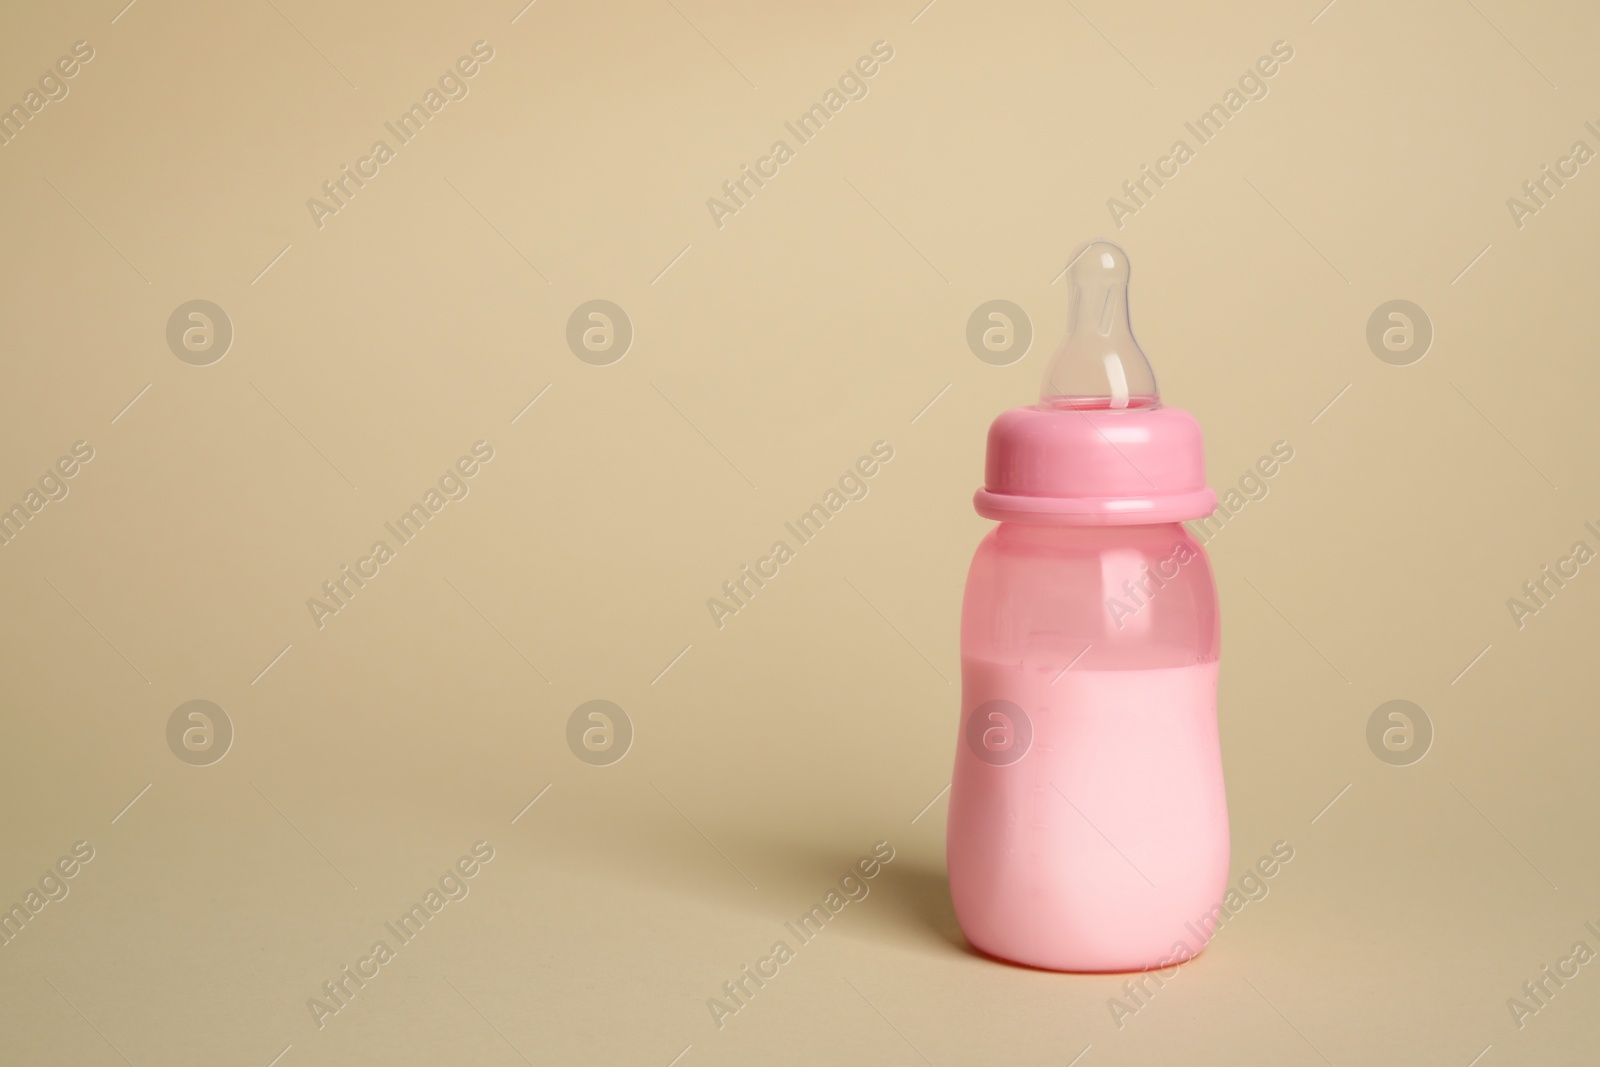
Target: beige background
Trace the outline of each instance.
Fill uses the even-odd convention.
[[[1600,923],[1594,697],[1600,578],[1588,566],[1519,631],[1505,601],[1600,522],[1593,338],[1600,181],[1591,163],[1519,230],[1505,202],[1600,120],[1600,15],[1583,3],[1237,3],[1215,12],[1154,3],[746,6],[709,0],[367,5],[115,1],[0,14],[0,102],[18,101],[76,40],[96,55],[0,154],[1,501],[14,504],[79,439],[96,455],[0,554],[4,740],[0,744],[0,901],[9,908],[79,839],[96,855],[0,954],[0,1062],[22,1064],[1015,1064],[1274,1063],[1493,1065],[1595,1062],[1600,971],[1589,965],[1519,1030],[1505,1002]],[[1281,839],[1296,856],[1214,944],[1119,1030],[1107,1006],[1123,978],[1035,973],[975,957],[960,940],[943,877],[943,820],[957,709],[957,620],[966,562],[987,525],[970,510],[989,419],[1030,399],[1066,316],[1059,274],[1075,246],[1099,233],[1123,242],[1135,263],[1134,320],[1169,401],[1198,414],[1219,489],[1283,439],[1296,457],[1211,545],[1226,618],[1221,717],[1237,875]],[[896,456],[827,530],[719,631],[704,604],[880,438]],[[705,1006],[879,839],[897,852],[871,889],[719,1031]],[[470,487],[319,631],[305,604],[480,438],[496,450]],[[479,839],[496,849],[470,888],[319,1031],[306,1004]],[[495,50],[469,88],[319,231],[305,204],[480,39]],[[1281,39],[1295,58],[1120,231],[1104,203]],[[880,39],[895,52],[854,102],[719,230],[705,204]],[[966,348],[966,318],[990,298],[1021,304],[1038,334],[1025,359],[995,368]],[[585,766],[564,741],[572,709],[599,697],[625,708],[637,737],[621,763]],[[591,367],[566,348],[567,317],[595,297],[624,307],[637,336],[620,363]],[[1391,298],[1419,303],[1437,334],[1420,363],[1390,367],[1366,347],[1367,317]],[[1423,707],[1437,735],[1420,763],[1389,767],[1367,749],[1367,718],[1394,697]],[[192,698],[221,705],[237,733],[221,762],[190,767],[167,748],[167,719]],[[167,348],[167,318],[192,298],[217,302],[236,331],[225,359],[192,367]]]

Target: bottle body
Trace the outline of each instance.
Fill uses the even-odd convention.
[[[947,856],[952,897],[962,929],[973,946],[993,956],[1054,970],[1111,971],[1167,967],[1200,951],[1214,929],[1228,874],[1229,832],[1217,728],[1216,699],[1220,632],[1214,580],[1202,547],[1179,522],[1144,525],[1058,525],[1003,522],[979,545],[968,578],[962,616],[962,711],[950,799]]]

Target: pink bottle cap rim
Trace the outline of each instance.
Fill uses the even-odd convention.
[[[1178,408],[1163,407],[1116,411],[1019,407],[1000,414],[989,430],[985,486],[977,491],[973,501],[979,514],[994,520],[1059,525],[1131,525],[1181,521],[1208,516],[1216,507],[1216,495],[1205,483],[1202,434],[1195,418]]]

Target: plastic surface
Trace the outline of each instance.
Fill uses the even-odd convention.
[[[1187,412],[1161,406],[1153,372],[1132,335],[1127,313],[1128,258],[1115,245],[1095,241],[1070,265],[1072,312],[1069,332],[1046,371],[1039,406],[1003,412],[989,430],[985,485],[973,498],[979,512],[1002,523],[981,542],[969,573],[962,616],[962,705],[947,830],[947,861],[955,912],[970,943],[993,956],[1043,968],[1078,971],[1165,969],[1201,951],[1216,928],[1228,876],[1229,832],[1217,723],[1219,624],[1215,584],[1203,549],[1180,522],[1211,513],[1216,497],[1205,484],[1201,428]]]
[[[947,858],[954,909],[969,941],[984,953],[1037,967],[1078,972],[1162,968],[1199,952],[1209,939],[1228,876],[1229,833],[1216,719],[1219,622],[1213,578],[1202,548],[1180,524],[1115,527],[1032,526],[1006,523],[983,539],[969,573],[962,618],[963,706],[948,813]]]
[[[1043,410],[1024,406],[1000,414],[989,430],[985,485],[973,498],[979,514],[1002,521],[1098,525],[1167,522],[1198,518],[1210,514],[1216,507],[1215,493],[1206,486],[1201,431],[1193,417],[1180,409],[1168,407],[1133,410]]]

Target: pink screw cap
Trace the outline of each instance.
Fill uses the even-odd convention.
[[[1117,525],[1169,522],[1203,517],[1215,510],[1215,494],[1205,483],[1202,433],[1196,420],[1183,410],[1162,406],[1152,367],[1132,334],[1128,310],[1129,260],[1120,246],[1097,240],[1076,255],[1069,270],[1070,326],[1047,369],[1038,406],[1007,410],[994,421],[989,431],[985,486],[974,495],[975,508],[987,519],[1066,525]]]

